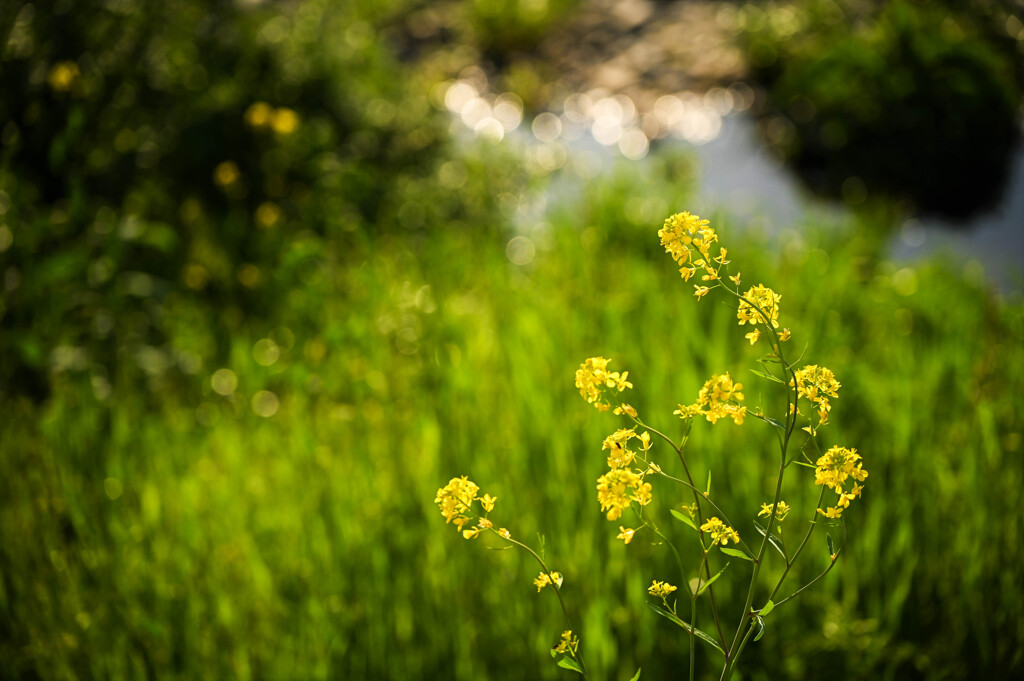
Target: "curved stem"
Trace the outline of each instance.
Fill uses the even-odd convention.
[[[825,487],[822,486],[819,496],[815,506],[814,516],[810,522],[809,527],[796,551],[791,558],[787,558],[787,564],[785,569],[778,582],[769,595],[768,600],[773,600],[778,591],[781,587],[796,560],[802,552],[815,528],[816,528],[817,509],[819,508],[824,495]]]
[[[574,629],[566,606],[562,596],[560,588],[555,578],[555,574],[550,570],[542,558],[532,549],[527,545],[512,538],[503,536],[492,528],[488,528],[493,532],[506,541],[516,545],[527,551],[541,566],[543,570],[551,580],[551,585],[555,592],[559,602],[568,627],[571,631]],[[584,679],[589,679],[589,675],[581,654],[570,646],[569,649],[573,659],[580,665]]]
[[[785,598],[775,604],[777,607],[791,600],[823,578],[836,565],[839,556],[845,548],[846,540],[845,522],[840,526],[843,530],[843,542],[836,552],[828,567],[812,580]]]
[[[724,511],[711,500],[709,496],[705,498],[701,492],[701,495],[722,518],[725,523],[731,527],[735,527],[728,518]],[[667,474],[662,471],[657,471],[658,474],[673,481],[700,493],[701,491],[686,481]],[[753,552],[741,537],[740,544],[746,549],[748,553],[753,554]]]
[[[704,540],[704,531],[699,529],[703,522],[701,500],[711,501],[701,493],[700,493],[693,483],[693,479],[682,451],[682,447],[677,445],[666,435],[648,426],[638,417],[633,417],[634,421],[640,426],[649,430],[669,442],[675,451],[689,482],[688,486],[693,492],[697,508],[698,537],[703,551],[703,558],[702,567],[706,575],[706,579],[710,580],[712,573],[707,557],[708,550]],[[724,650],[726,644],[725,635],[721,625],[714,593],[712,587],[708,586],[707,592],[709,596],[709,601],[721,644]],[[684,434],[683,445],[687,441]],[[700,569],[697,575],[700,576]]]

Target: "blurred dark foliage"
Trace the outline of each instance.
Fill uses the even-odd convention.
[[[227,337],[245,321],[268,317],[329,250],[343,261],[358,241],[398,227],[391,215],[410,186],[430,177],[443,139],[441,124],[426,100],[426,88],[397,64],[378,32],[401,3],[252,3],[173,0],[162,2],[85,0],[6,3],[0,11],[2,46],[0,117],[0,220],[6,225],[7,245],[0,251],[0,392],[43,398],[52,371],[87,370],[100,382],[166,379],[197,372],[201,361],[225,352]]]
[[[768,95],[761,128],[765,138],[794,164],[812,191],[858,203],[867,195],[907,200],[912,210],[961,220],[990,207],[1000,198],[1019,133],[1022,70],[1021,36],[1010,35],[1021,6],[1014,0],[975,0],[971,2],[810,2],[796,3],[799,30],[785,30],[786,22],[763,22],[747,34],[748,50],[756,77],[766,86]]]

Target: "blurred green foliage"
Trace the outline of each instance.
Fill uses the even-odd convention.
[[[453,144],[429,103],[431,83],[395,61],[387,41],[399,3],[191,3],[52,4],[4,10],[3,99],[2,291],[0,465],[0,678],[563,678],[545,654],[562,629],[558,605],[530,584],[537,571],[524,556],[460,540],[431,503],[437,487],[464,473],[500,499],[494,516],[524,541],[544,533],[548,560],[563,573],[590,665],[598,676],[665,678],[686,664],[686,637],[643,607],[647,584],[672,572],[665,550],[637,539],[625,550],[596,506],[593,482],[605,466],[599,442],[620,423],[587,407],[572,387],[572,371],[588,355],[609,355],[637,384],[629,400],[665,430],[713,370],[744,377],[749,401],[771,392],[745,371],[754,359],[730,309],[712,298],[697,304],[658,244],[655,230],[671,211],[698,208],[689,159],[664,154],[582,181],[569,168],[552,176],[526,173],[517,145]],[[1024,629],[1020,536],[1024,304],[989,291],[980,265],[947,257],[913,266],[888,262],[880,220],[812,221],[775,235],[710,214],[746,281],[762,280],[783,294],[783,314],[810,360],[833,367],[844,386],[824,438],[860,449],[872,474],[862,503],[850,510],[850,553],[821,587],[773,614],[765,637],[745,653],[748,678],[1001,678],[1020,672]],[[757,512],[773,465],[757,423],[694,430],[697,478],[709,467],[736,517]],[[246,123],[255,102],[296,112],[299,126],[289,135]],[[50,85],[54,65],[71,61],[78,67],[67,90]],[[656,487],[656,507],[664,514],[674,492]],[[743,603],[720,579],[726,608]],[[257,217],[266,202],[278,207],[277,221]],[[797,513],[812,501],[793,493]]]
[[[749,3],[740,22],[756,80],[764,84],[768,95],[761,127],[764,138],[795,166],[813,190],[859,204],[866,194],[908,201],[917,210],[960,218],[991,206],[1001,197],[1016,140],[1024,80],[1024,27],[1018,19],[1023,8],[1017,0],[973,0],[969,2],[922,2],[903,0],[869,3],[852,0],[800,0],[796,2]]]

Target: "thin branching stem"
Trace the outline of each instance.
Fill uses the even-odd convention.
[[[510,537],[504,536],[490,528],[496,535],[509,542],[527,551],[540,565],[545,574],[547,574],[551,581],[551,585],[555,592],[564,616],[568,630],[575,630],[566,606],[562,596],[560,587],[554,573],[548,567],[543,559],[529,546]],[[572,657],[580,666],[584,679],[589,679],[589,675],[581,653],[570,645],[569,650]]]

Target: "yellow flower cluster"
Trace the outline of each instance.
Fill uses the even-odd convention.
[[[625,545],[628,545],[632,540],[635,535],[636,529],[626,528],[620,525],[620,531],[619,535],[617,535],[616,539],[622,539]]]
[[[778,327],[779,302],[782,296],[759,283],[747,291],[741,300],[737,312],[737,317],[741,326],[747,323],[752,325],[770,322],[774,329]],[[767,320],[762,314],[767,315]]]
[[[837,390],[842,386],[836,379],[832,371],[823,366],[813,365],[808,365],[795,372],[795,383],[791,379],[790,386],[797,388],[799,397],[803,397],[814,403],[819,417],[818,426],[805,428],[814,436],[817,428],[828,423],[828,416],[831,409],[829,397],[838,398]]]
[[[787,517],[791,510],[791,509],[786,502],[780,500],[777,508],[775,512],[776,519],[781,522]],[[761,510],[758,514],[759,518],[761,516],[769,517],[772,513],[774,508],[774,504],[764,503],[761,506]]]
[[[603,393],[608,389],[616,390],[620,392],[634,386],[627,380],[629,372],[607,372],[607,366],[611,360],[600,357],[594,357],[586,360],[575,373],[575,385],[580,391],[581,396],[600,411],[606,411],[612,406]],[[627,408],[635,413],[627,404],[615,410],[619,413]]]
[[[565,630],[561,636],[561,640],[557,646],[553,649],[555,653],[562,653],[574,655],[578,649],[579,641],[578,637],[573,636],[573,632],[570,630]]]
[[[700,269],[704,270],[702,281],[718,281],[720,268],[729,262],[726,258],[728,250],[720,247],[718,256],[712,257],[710,253],[711,244],[718,242],[718,236],[714,229],[709,226],[709,221],[687,212],[672,215],[666,219],[663,227],[658,234],[665,249],[680,266],[680,273],[683,279],[687,281]],[[695,294],[698,299],[709,292],[707,286],[695,285]]]
[[[618,430],[604,440],[602,449],[611,450],[607,462],[609,468],[616,469],[627,466],[634,460],[636,453],[628,448],[627,443],[634,438],[640,440],[642,451],[647,452],[651,446],[651,440],[649,432],[637,435],[634,428]]]
[[[716,544],[726,545],[731,540],[738,545],[740,539],[738,533],[731,527],[724,524],[718,517],[711,517],[708,521],[701,525],[700,530],[711,534],[712,545]]]
[[[678,588],[666,582],[661,582],[656,580],[652,580],[652,584],[648,591],[650,595],[664,599]]]
[[[722,418],[732,418],[735,424],[742,424],[746,413],[746,407],[738,404],[744,400],[744,395],[741,391],[744,386],[740,383],[734,383],[728,372],[721,375],[714,375],[706,381],[700,390],[696,404],[687,406],[681,405],[673,413],[683,419],[688,419],[698,415],[704,415],[707,420],[713,424]]]
[[[472,519],[465,514],[470,512],[473,502],[478,501],[486,514],[493,510],[497,498],[487,494],[480,497],[478,493],[480,488],[465,475],[460,478],[452,478],[446,486],[438,490],[434,501],[439,507],[447,523],[454,523],[466,539],[476,538],[483,529],[493,529],[493,523],[485,517],[478,517],[477,525],[469,529],[463,529]],[[510,532],[504,528],[499,528],[496,532],[505,539],[511,539]]]
[[[623,511],[630,506],[631,502],[635,501],[642,506],[649,504],[652,499],[652,487],[650,483],[644,482],[644,474],[636,472],[628,468],[616,468],[597,479],[598,500],[601,506],[601,511],[606,512],[606,517],[610,520],[616,520],[621,517]]]
[[[868,475],[868,471],[863,469],[862,458],[855,449],[834,446],[816,461],[815,480],[815,485],[826,485],[839,495],[836,505],[825,510],[818,509],[818,513],[830,518],[840,518],[844,509],[848,508],[851,501],[861,495],[863,486],[857,483],[864,481]],[[848,493],[845,488],[847,481],[851,480],[855,481]]]
[[[563,581],[561,573],[557,572],[552,572],[550,575],[545,572],[541,572],[537,578],[533,580],[533,584],[537,587],[538,593],[546,586],[554,584],[558,587],[560,587]]]

